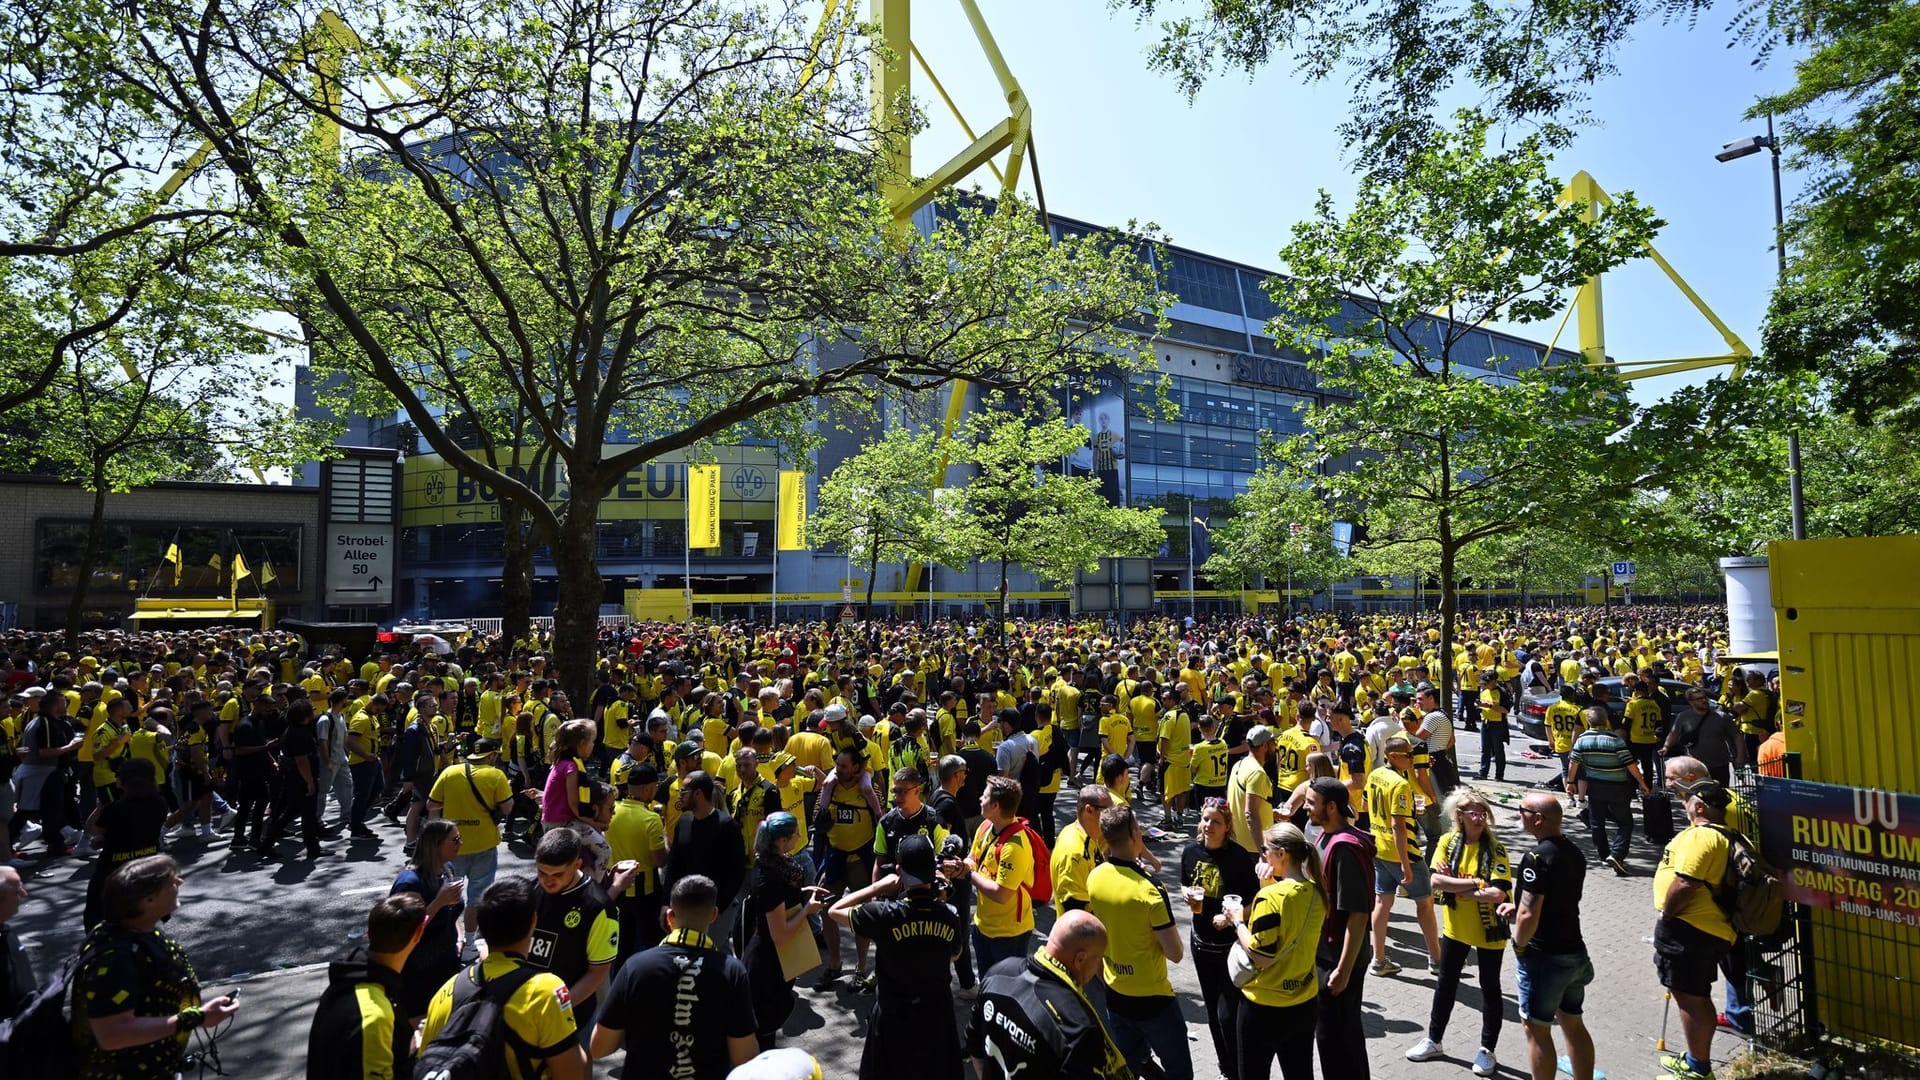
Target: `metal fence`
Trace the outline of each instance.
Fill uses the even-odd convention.
[[[1867,917],[1788,903],[1781,933],[1769,941],[1750,939],[1742,943],[1757,1043],[1795,1056],[1812,1056],[1843,1067],[1846,1075],[1920,1076],[1920,957],[1912,945],[1913,929]],[[1752,773],[1738,776],[1734,789],[1751,802],[1757,797],[1759,783]],[[1800,777],[1798,755],[1789,754],[1785,763],[1788,778]]]

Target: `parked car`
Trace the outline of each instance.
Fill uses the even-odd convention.
[[[1545,725],[1547,710],[1562,699],[1558,690],[1524,696],[1521,702],[1519,727],[1527,736],[1543,741],[1550,741]],[[1606,687],[1609,692],[1608,708],[1615,723],[1619,723],[1624,715],[1626,697],[1623,677],[1611,676],[1596,680],[1596,685]],[[1675,703],[1675,709],[1679,708],[1690,685],[1678,679],[1662,679],[1662,686]]]

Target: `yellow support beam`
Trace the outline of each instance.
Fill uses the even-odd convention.
[[[1650,242],[1645,245],[1645,253],[1727,343],[1730,351],[1724,355],[1664,360],[1615,361],[1605,355],[1604,311],[1601,275],[1595,275],[1577,290],[1569,314],[1578,316],[1578,334],[1584,366],[1611,368],[1623,382],[1730,365],[1734,379],[1742,376],[1746,362],[1754,356],[1746,342],[1723,321]],[[1555,206],[1579,203],[1583,220],[1594,221],[1603,207],[1612,206],[1612,199],[1590,174],[1580,170],[1556,198]],[[1549,345],[1550,354],[1567,320],[1564,315]],[[1634,369],[1628,374],[1621,369]]]

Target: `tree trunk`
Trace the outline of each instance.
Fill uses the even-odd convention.
[[[501,518],[504,533],[501,612],[502,620],[501,640],[506,650],[511,651],[514,642],[527,638],[530,632],[534,570],[533,552],[536,545],[533,525],[523,511],[502,499]]]
[[[1457,596],[1455,575],[1457,551],[1451,541],[1449,524],[1443,509],[1440,530],[1442,538],[1440,546],[1440,588],[1441,639],[1439,654],[1442,707],[1451,713],[1459,699],[1455,684],[1454,645],[1456,630]]]
[[[598,569],[595,541],[598,508],[604,496],[586,492],[578,485],[570,493],[558,536],[552,538],[551,548],[557,581],[557,599],[554,611],[552,651],[561,686],[567,691],[577,716],[591,715],[588,707],[596,664],[598,616],[605,588]]]
[[[994,640],[1004,640],[1006,623],[1008,619],[1009,599],[1009,560],[1004,554],[999,561],[998,603],[994,628]]]
[[[875,588],[879,558],[878,547],[878,535],[876,532],[870,551],[870,556],[866,578],[865,599],[861,614],[862,619],[872,618],[873,606],[873,596]]]
[[[87,536],[74,587],[69,599],[63,642],[64,648],[71,653],[76,651],[82,613],[103,544],[104,516],[107,488],[102,469],[95,469],[93,475],[93,501]]]

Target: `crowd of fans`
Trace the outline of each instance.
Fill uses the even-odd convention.
[[[0,641],[3,851],[24,859],[92,858],[79,965],[35,973],[8,929],[0,1011],[16,1024],[0,1051],[16,1062],[37,1029],[81,1077],[173,1076],[242,1008],[231,996],[204,998],[190,961],[159,925],[179,901],[174,845],[226,843],[235,866],[329,855],[329,843],[378,843],[374,814],[403,830],[407,866],[368,916],[364,949],[334,964],[310,1028],[309,1076],[586,1077],[593,1059],[624,1055],[623,1076],[780,1078],[818,1075],[811,1057],[779,1044],[801,981],[874,998],[860,1076],[1064,1077],[1194,1076],[1194,1064],[1169,966],[1193,963],[1219,1074],[1232,1080],[1289,1077],[1366,1077],[1365,984],[1421,963],[1438,978],[1425,1033],[1406,1058],[1438,1059],[1468,960],[1483,991],[1475,1075],[1497,1070],[1504,957],[1512,951],[1532,1076],[1553,1075],[1557,1025],[1575,1077],[1592,1076],[1594,1051],[1580,1018],[1590,964],[1578,918],[1587,857],[1561,830],[1563,813],[1586,819],[1600,860],[1624,875],[1635,791],[1678,796],[1685,823],[1657,877],[1659,973],[1681,1007],[1688,1049],[1666,1066],[1684,1080],[1704,1076],[1715,1023],[1748,1026],[1733,930],[1716,892],[1729,867],[1730,771],[1779,759],[1776,686],[1724,664],[1724,620],[1709,609],[1639,608],[1469,615],[1449,657],[1433,617],[1415,614],[1143,621],[1121,630],[1066,622],[635,625],[604,635],[594,671],[558,671],[538,640],[467,640],[444,654],[402,640],[357,657],[274,632],[14,634]],[[1488,823],[1517,717],[1534,708],[1561,776],[1520,804],[1532,848],[1516,860]],[[1395,948],[1386,930],[1398,903],[1412,905],[1425,955]],[[28,897],[18,872],[0,867],[0,929]],[[1458,727],[1480,731],[1477,768],[1458,760]],[[1728,975],[1725,1017],[1709,996],[1716,972]]]

